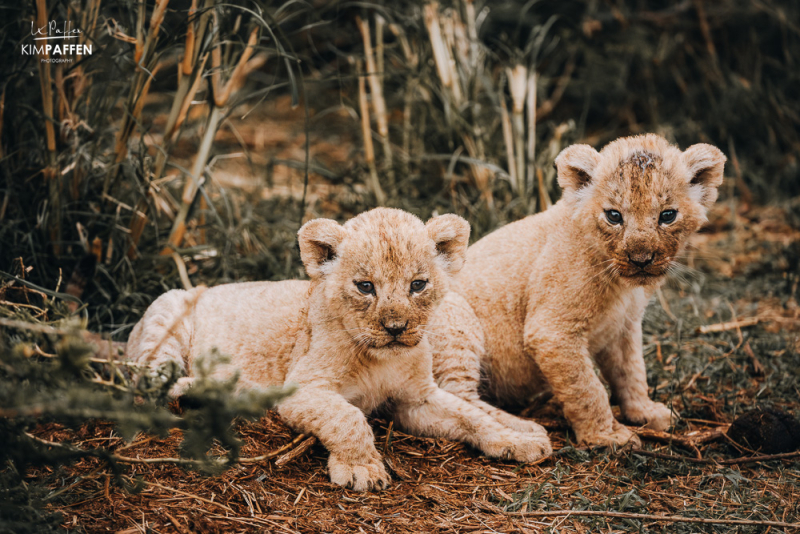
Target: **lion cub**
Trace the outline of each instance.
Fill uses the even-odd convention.
[[[402,210],[380,208],[361,214],[342,225],[327,219],[311,220],[298,233],[302,260],[311,281],[257,282],[223,285],[212,289],[172,290],[156,300],[130,334],[128,357],[153,367],[173,359],[191,375],[194,360],[213,346],[231,357],[231,365],[220,374],[240,373],[245,386],[264,386],[292,382],[300,385],[296,393],[281,402],[277,410],[286,423],[299,432],[314,434],[330,452],[329,473],[332,482],[361,491],[388,485],[390,478],[374,445],[374,436],[364,414],[391,400],[397,422],[413,433],[465,441],[491,456],[530,462],[552,452],[547,436],[524,434],[507,428],[471,404],[438,388],[433,379],[430,347],[426,334],[432,313],[449,286],[450,277],[463,267],[470,227],[462,218],[451,214],[433,218],[426,224]]]
[[[726,158],[718,148],[699,143],[682,152],[661,137],[652,134],[615,140],[599,153],[588,145],[573,145],[562,151],[555,161],[563,198],[549,210],[503,227],[470,246],[465,267],[432,322],[443,325],[432,340],[434,347],[434,372],[440,386],[477,405],[508,427],[534,432],[540,429],[535,423],[515,417],[480,400],[478,387],[482,370],[488,380],[488,395],[505,405],[523,404],[535,394],[551,392],[561,404],[579,442],[592,445],[623,444],[637,438],[613,417],[607,393],[593,366],[595,362],[620,406],[623,418],[631,422],[663,431],[672,423],[671,410],[649,398],[642,352],[642,319],[648,300],[661,283],[689,237],[706,221],[706,212],[716,199]]]

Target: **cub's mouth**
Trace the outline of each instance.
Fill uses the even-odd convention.
[[[670,263],[662,258],[658,263],[652,263],[648,262],[643,265],[631,261],[619,260],[615,261],[615,271],[620,278],[636,283],[643,284],[647,284],[657,280],[667,274],[667,267]]]
[[[421,342],[423,335],[417,331],[409,330],[398,336],[385,335],[376,340],[376,348],[385,348],[396,349],[411,348],[416,346]]]
[[[413,347],[418,345],[421,339],[421,336],[409,336],[410,339],[391,339],[383,343],[380,347],[395,348]]]
[[[642,268],[626,266],[626,268],[620,269],[619,273],[620,277],[634,281],[646,282],[655,280],[662,277],[666,274],[666,270],[662,268],[652,268],[647,270]]]

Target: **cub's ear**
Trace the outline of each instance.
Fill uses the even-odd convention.
[[[561,151],[555,160],[555,164],[557,171],[559,186],[565,191],[576,191],[587,185],[592,180],[595,169],[600,159],[600,155],[595,149],[588,145],[582,144],[576,144],[568,147]]]
[[[327,274],[327,268],[337,256],[339,247],[346,233],[345,229],[334,220],[321,218],[312,220],[304,224],[298,232],[298,236],[301,258],[309,277],[315,279]]]
[[[456,275],[464,265],[470,232],[469,222],[454,214],[445,214],[431,219],[425,224],[428,235],[435,242],[437,253],[437,258],[445,271],[450,275]]]
[[[717,148],[708,144],[695,144],[686,149],[683,153],[684,162],[688,171],[688,178],[691,187],[699,192],[699,202],[708,208],[714,203],[718,195],[717,188],[722,184],[724,165],[727,157]]]

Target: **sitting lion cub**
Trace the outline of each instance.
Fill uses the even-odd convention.
[[[433,380],[430,348],[426,333],[430,316],[447,290],[451,276],[463,267],[470,226],[457,215],[442,215],[424,224],[410,213],[380,207],[353,218],[343,226],[330,219],[311,220],[298,231],[301,258],[311,281],[257,282],[224,285],[212,289],[172,290],[156,300],[130,334],[128,356],[142,364],[157,366],[173,359],[191,375],[194,359],[214,346],[231,357],[231,365],[224,372],[240,371],[245,386],[264,386],[295,382],[299,390],[279,404],[278,411],[285,422],[299,432],[315,435],[330,452],[329,471],[331,482],[361,491],[387,485],[390,479],[374,445],[373,433],[364,415],[391,399],[398,423],[413,433],[465,441],[491,456],[530,462],[552,452],[547,436],[523,434],[507,428],[471,404],[438,388]],[[182,379],[184,388],[192,380]]]
[[[487,376],[487,395],[506,405],[523,405],[535,394],[550,392],[559,400],[579,442],[592,445],[623,444],[637,438],[613,417],[605,387],[595,373],[593,362],[597,364],[626,420],[663,431],[672,423],[671,410],[649,399],[643,358],[641,324],[645,307],[689,237],[706,221],[706,212],[716,199],[726,159],[720,150],[704,143],[695,145],[682,152],[661,137],[652,134],[615,140],[599,153],[588,145],[573,145],[562,151],[555,161],[563,198],[547,211],[507,225],[469,247],[466,264],[432,322],[441,325],[434,339],[434,373],[440,386],[480,407],[506,426],[525,431],[539,431],[537,424],[513,416],[480,400],[478,387],[482,372]]]

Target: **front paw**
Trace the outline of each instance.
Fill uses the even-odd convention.
[[[330,479],[332,483],[357,491],[366,491],[374,489],[383,489],[389,486],[391,478],[387,472],[382,461],[376,452],[376,457],[366,461],[349,461],[338,455],[331,454],[328,464]]]
[[[536,435],[542,437],[547,437],[547,433],[546,429],[534,421],[503,412],[502,414],[495,417],[496,420],[508,428],[520,433]]]
[[[626,427],[615,420],[612,425],[612,429],[597,429],[592,431],[576,432],[577,437],[579,444],[594,447],[616,447],[620,448],[624,447],[641,448],[641,439]]]
[[[486,455],[490,457],[513,460],[521,462],[532,462],[551,455],[553,451],[551,443],[546,434],[526,434],[515,432],[508,432],[503,435],[491,440],[484,444],[481,448]]]
[[[625,419],[637,425],[642,425],[646,428],[659,431],[666,431],[677,419],[677,415],[664,404],[650,401],[647,404],[622,407],[622,414]]]

